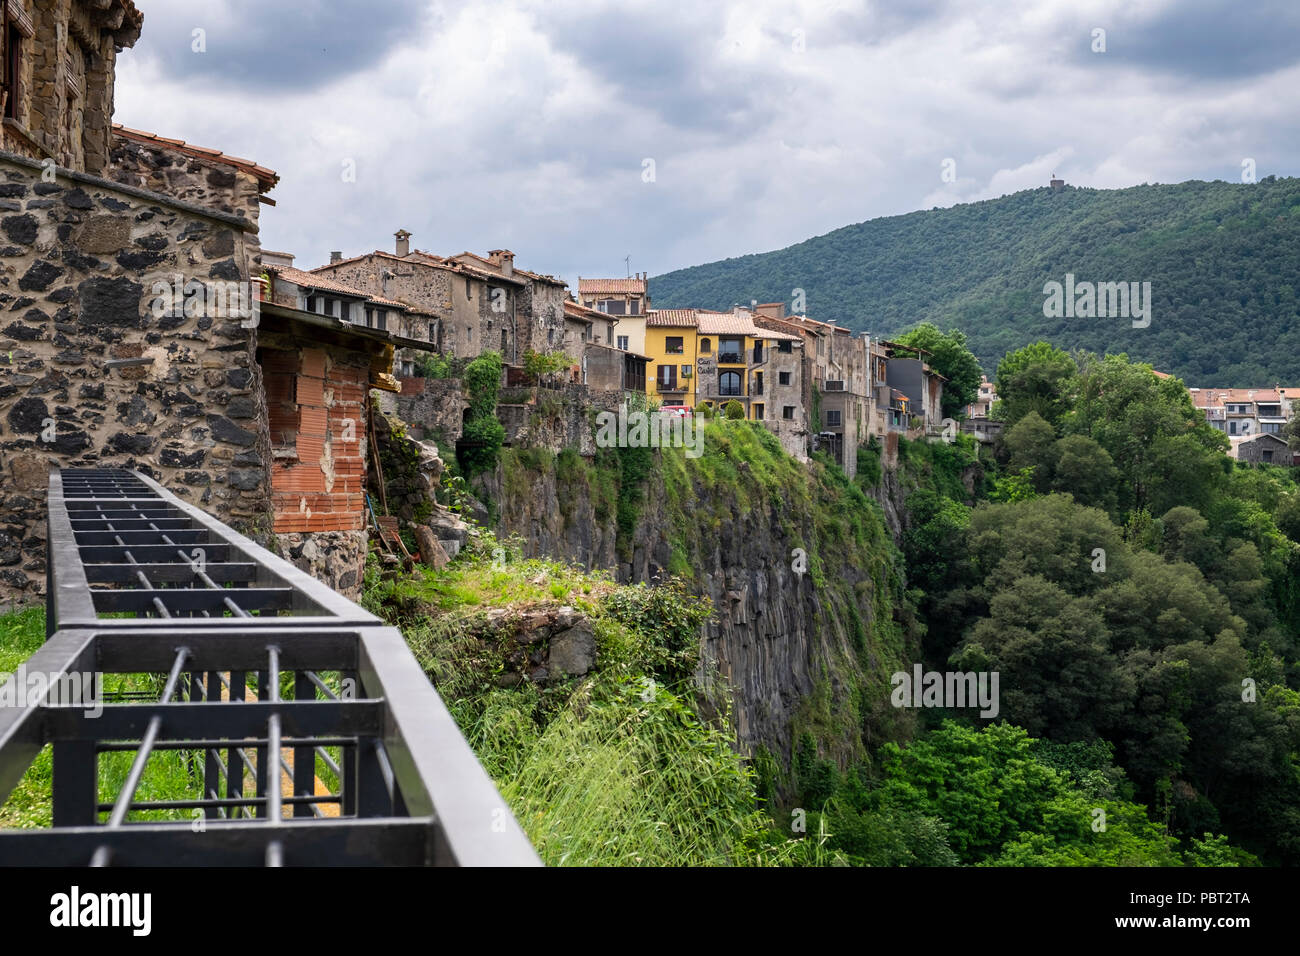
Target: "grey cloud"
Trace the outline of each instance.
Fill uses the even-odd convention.
[[[1261,0],[1244,4],[1237,0],[1178,0],[1147,19],[1119,14],[1110,22],[1100,22],[1080,31],[1079,42],[1068,47],[1074,62],[1089,61],[1098,66],[1123,66],[1147,72],[1162,73],[1194,81],[1221,81],[1259,76],[1300,63],[1300,7],[1294,0]],[[1091,27],[1107,28],[1107,52],[1103,55],[1091,53]]]
[[[201,7],[182,9],[143,2],[144,29],[132,55],[157,65],[165,77],[181,80],[202,79],[223,87],[253,89],[268,94],[299,91],[325,85],[373,66],[412,33],[412,26],[425,16],[423,0],[368,0],[363,4],[333,2],[267,3],[260,0],[207,0]],[[194,51],[194,29],[205,30],[206,53]]]

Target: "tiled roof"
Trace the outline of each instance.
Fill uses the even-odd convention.
[[[1247,403],[1256,402],[1276,404],[1281,400],[1277,390],[1265,388],[1195,388],[1190,390],[1195,405],[1202,408],[1231,403]]]
[[[594,294],[609,293],[619,294],[636,293],[644,294],[647,290],[647,280],[634,278],[618,279],[583,279],[579,278],[579,293],[590,293]]]
[[[754,323],[759,327],[766,330],[789,333],[791,338],[802,341],[804,330],[802,326],[783,319],[778,319],[766,316],[755,314]]]
[[[666,310],[652,310],[646,313],[646,324],[647,328],[656,327],[675,327],[692,328],[697,326],[697,311],[693,309],[668,309]]]
[[[698,318],[698,327],[701,334],[722,335],[754,335],[759,333],[747,313],[701,313]]]
[[[303,287],[321,291],[330,292],[370,300],[374,297],[363,291],[333,280],[308,272],[289,267],[273,266],[267,266],[265,270],[287,281]]]
[[[434,264],[441,264],[489,281],[502,281],[523,286],[528,282],[521,276],[531,276],[532,274],[517,268],[513,269],[514,275],[507,276],[488,260],[475,254],[467,252],[444,258],[421,252],[417,254],[425,257]],[[472,262],[463,262],[462,259],[468,259]]]
[[[121,137],[143,143],[160,147],[194,157],[235,167],[258,178],[262,193],[268,191],[276,185],[280,178],[277,173],[250,160],[234,157],[217,150],[191,145],[182,140],[163,137],[150,133],[132,129],[118,124],[113,124],[113,132]]]
[[[564,304],[564,310],[566,317],[590,324],[594,324],[596,317],[605,318],[604,314],[599,313],[567,300]]]
[[[409,308],[407,304],[401,301],[378,296],[367,296],[368,301],[381,305],[397,308],[405,310]]]

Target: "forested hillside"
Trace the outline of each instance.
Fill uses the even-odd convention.
[[[964,329],[989,375],[1003,354],[1041,338],[1061,348],[1126,354],[1196,384],[1234,386],[1300,382],[1300,304],[1296,293],[1300,253],[1300,178],[1269,178],[1252,185],[1198,181],[1115,190],[1039,188],[988,201],[858,223],[781,250],[705,264],[651,279],[654,306],[724,308],[754,300],[791,302],[794,289],[803,289],[809,316],[878,334],[891,334],[925,320]],[[1137,328],[1122,318],[1045,318],[1043,284],[1063,281],[1066,273],[1088,282],[1150,282],[1153,306],[1149,328]]]

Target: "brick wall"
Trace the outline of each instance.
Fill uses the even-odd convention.
[[[365,479],[367,453],[365,401],[369,372],[365,354],[334,347],[305,347],[285,334],[266,334],[258,354],[267,393],[273,461],[271,472],[272,530],[277,533],[364,530],[366,526]]]

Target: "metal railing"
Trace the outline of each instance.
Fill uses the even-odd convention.
[[[398,631],[135,471],[66,470],[50,474],[47,643],[22,665],[26,683],[0,700],[0,800],[5,799],[46,745],[53,751],[52,828],[0,830],[0,865],[315,865],[539,865],[536,854]],[[164,793],[149,777],[150,759],[179,750],[185,793]],[[104,675],[133,675],[106,695]],[[133,753],[107,774],[105,754]]]

